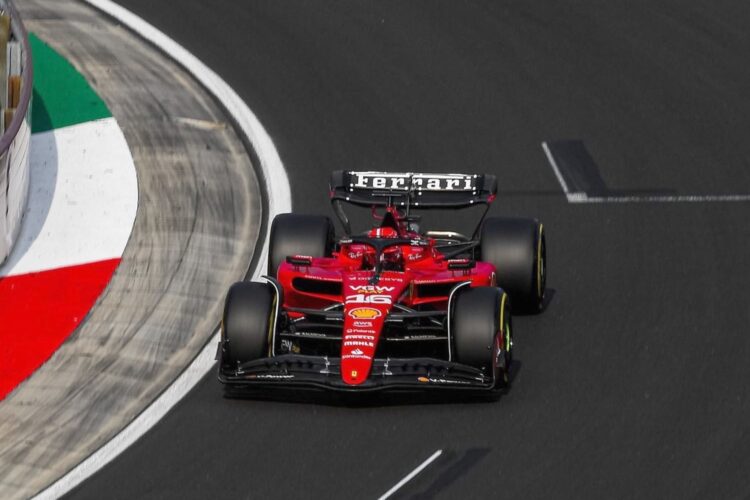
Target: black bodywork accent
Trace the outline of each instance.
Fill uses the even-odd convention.
[[[359,392],[393,390],[425,390],[436,389],[467,390],[483,392],[491,391],[496,388],[492,377],[484,374],[478,369],[457,363],[431,358],[418,358],[374,359],[369,379],[359,385],[349,385],[342,381],[340,370],[340,358],[290,354],[247,362],[233,369],[219,363],[219,381],[233,388],[286,387],[294,387],[345,392]]]
[[[329,191],[333,211],[339,219],[347,236],[352,234],[351,223],[343,207],[343,203],[372,208],[376,207],[393,206],[404,211],[406,221],[417,220],[411,217],[411,209],[449,209],[466,208],[479,205],[486,205],[486,209],[482,215],[472,235],[472,240],[476,240],[479,229],[497,193],[497,180],[494,175],[484,174],[432,174],[363,172],[339,170],[332,172],[329,184]],[[398,180],[379,188],[372,183],[362,186],[363,179],[375,179],[380,176],[389,181]],[[448,188],[448,183],[460,182],[466,183],[459,188]],[[439,186],[430,189],[428,181],[435,181]]]

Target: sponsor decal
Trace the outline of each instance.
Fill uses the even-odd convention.
[[[361,334],[374,335],[375,333],[374,329],[349,328],[347,328],[345,332],[347,334]]]
[[[372,276],[368,273],[366,274],[364,273],[361,273],[357,274],[349,275],[349,281],[356,281],[369,282]]]
[[[352,172],[350,188],[363,189],[384,189],[405,191],[411,189],[415,189],[419,191],[476,191],[476,175],[451,174],[396,174],[373,172]]]
[[[322,338],[326,338],[327,336],[326,334],[318,332],[294,331],[294,336],[305,337]]]
[[[402,190],[409,190],[411,175],[407,174],[391,174],[381,173],[359,172],[352,172],[352,182],[350,185],[351,188],[365,189],[379,189]]]
[[[353,324],[356,327],[364,327],[370,328],[374,327],[372,321],[365,321],[357,320],[359,321],[354,321]]]
[[[374,341],[375,337],[374,335],[352,334],[354,335],[347,335],[346,338],[348,340],[367,340]]]
[[[306,279],[322,281],[331,282],[336,282],[340,283],[341,281],[342,280],[318,276],[316,275],[305,275],[304,278]]]
[[[445,280],[435,279],[427,279],[425,280],[417,280],[413,281],[414,286],[415,285],[432,284],[446,284],[453,283],[457,284],[462,282],[454,279]]]
[[[346,340],[348,341],[344,341],[343,345],[346,346],[355,346],[370,347],[374,347],[374,342],[355,340]]]
[[[430,378],[421,376],[416,379],[422,383],[450,384],[463,385],[470,385],[471,383],[467,381],[459,380],[442,379]]]
[[[372,293],[376,293],[381,294],[385,292],[391,292],[395,290],[394,286],[363,285],[349,285],[349,288],[353,291],[367,294]]]
[[[347,354],[342,356],[342,359],[365,359],[369,360],[373,358],[372,357],[364,354]]]
[[[363,351],[357,348],[358,349],[353,350],[352,353],[354,355],[363,355],[364,353]]]
[[[294,374],[260,374],[258,375],[248,375],[248,378],[253,379],[289,379],[294,378]]]
[[[424,174],[415,174],[412,178],[412,186],[418,190],[439,191],[472,191],[476,190],[476,176],[463,175],[459,174],[438,175]]]
[[[382,282],[403,282],[404,280],[402,277],[398,276],[389,276],[385,273],[384,273],[380,275],[379,281]]]
[[[383,314],[376,309],[371,308],[367,307],[361,307],[350,310],[348,314],[351,317],[357,319],[374,319],[379,317]]]
[[[351,373],[351,377],[353,378],[357,378],[358,374],[358,371],[356,370],[352,370]]]

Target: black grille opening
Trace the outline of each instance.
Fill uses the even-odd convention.
[[[292,284],[295,289],[301,292],[328,295],[341,295],[342,291],[342,282],[317,280],[297,277],[293,279]]]
[[[416,286],[416,293],[417,297],[426,298],[448,296],[451,290],[456,284],[455,282],[449,282],[445,283],[425,284]]]

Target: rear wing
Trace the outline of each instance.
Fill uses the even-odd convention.
[[[392,205],[409,208],[457,208],[473,206],[477,204],[490,204],[495,198],[497,191],[497,183],[495,175],[481,174],[396,173],[365,171],[346,171],[341,170],[332,172],[330,184],[331,201],[341,201],[362,206],[381,206]]]

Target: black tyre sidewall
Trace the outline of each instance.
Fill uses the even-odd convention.
[[[505,290],[512,298],[515,311],[532,314],[541,311],[545,295],[546,259],[540,257],[540,249],[545,250],[545,238],[542,224],[535,219],[493,217],[487,219],[483,225],[480,238],[480,260],[495,265],[497,272],[497,285]]]
[[[232,364],[248,362],[267,356],[271,330],[275,325],[276,296],[274,288],[266,283],[241,282],[233,284],[229,291],[226,298],[222,324],[222,338],[225,343],[226,357],[224,361]]]
[[[504,291],[495,287],[464,288],[458,292],[452,307],[451,328],[456,362],[464,364],[481,369],[488,375],[493,376],[496,382],[504,385],[504,379],[503,374],[498,372],[496,361],[498,347],[505,347],[500,342],[499,335],[501,328],[501,316],[510,318],[510,301],[508,297],[503,301]],[[499,314],[503,305],[505,309],[504,315]],[[503,370],[510,368],[506,366]]]
[[[328,257],[332,253],[334,241],[334,227],[330,219],[324,216],[292,214],[279,214],[274,219],[271,230],[269,243],[268,266],[268,272],[270,276],[276,277],[279,265],[289,256],[296,255],[303,255],[313,257]]]

